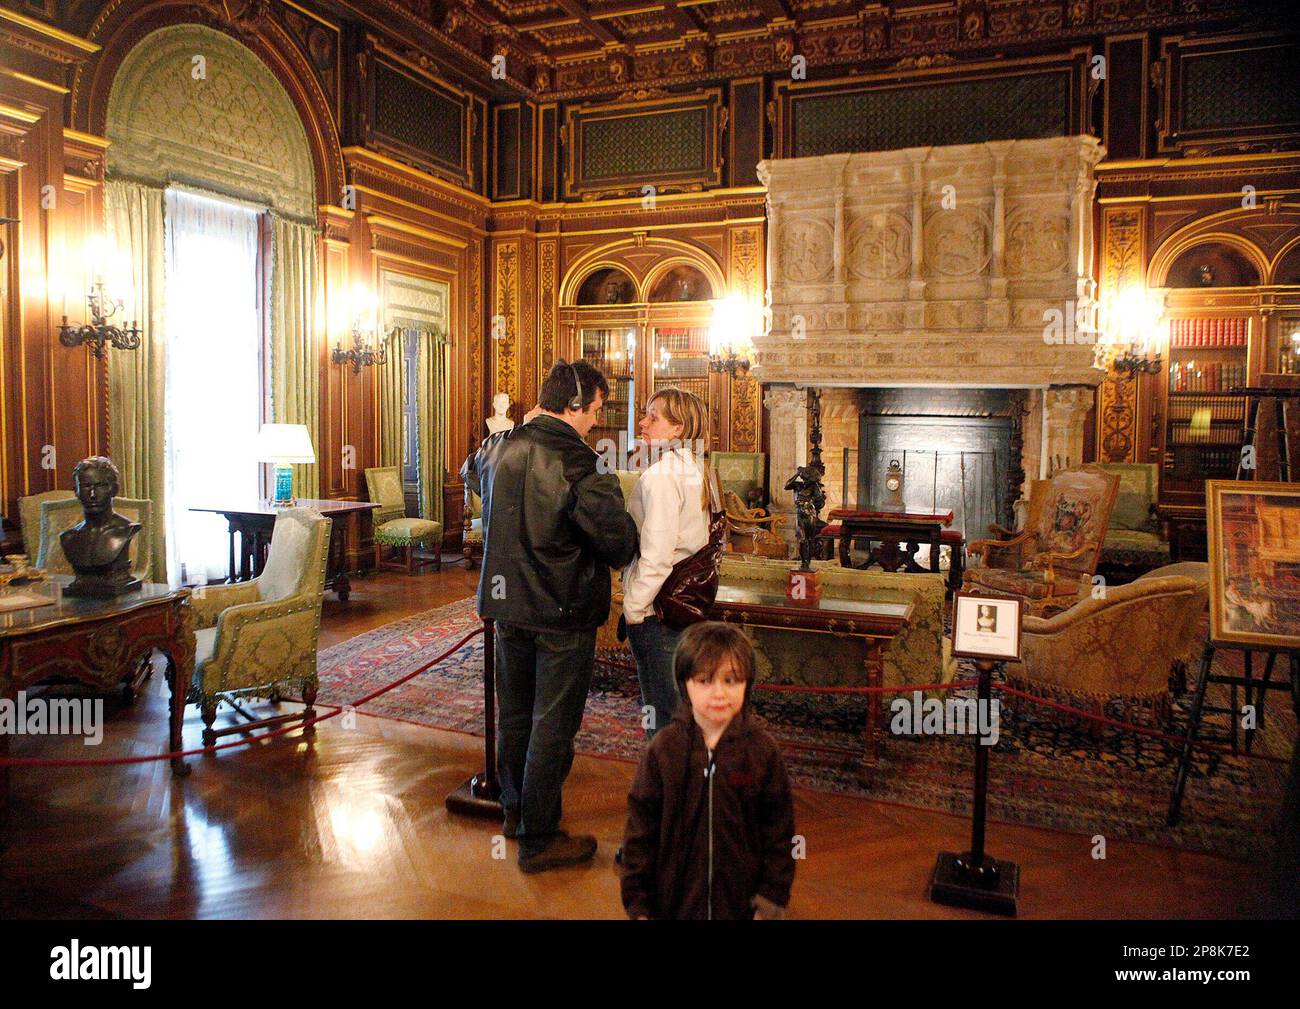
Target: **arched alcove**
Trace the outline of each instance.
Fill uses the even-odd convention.
[[[651,282],[648,301],[652,303],[693,302],[712,300],[715,296],[709,281],[702,271],[695,266],[683,263],[668,267],[659,276]]]
[[[1274,270],[1272,283],[1283,285],[1300,285],[1300,242],[1297,242],[1281,256]]]
[[[593,270],[583,281],[578,290],[576,302],[580,306],[629,304],[637,301],[637,285],[627,273],[615,267],[604,267]]]
[[[1261,279],[1258,269],[1242,251],[1230,244],[1220,241],[1207,241],[1195,245],[1178,255],[1170,266],[1164,287],[1175,288],[1245,287],[1258,285]]]

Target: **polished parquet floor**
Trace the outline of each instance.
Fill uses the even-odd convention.
[[[621,835],[630,764],[579,756],[566,788],[566,826],[598,835],[600,848],[593,866],[526,876],[516,868],[514,844],[493,846],[498,824],[448,815],[442,799],[481,765],[481,739],[362,715],[351,730],[330,719],[308,743],[299,734],[194,760],[189,778],[174,780],[165,763],[83,769],[14,769],[10,829],[0,860],[0,917],[437,918],[621,918],[613,854]],[[1210,856],[1111,840],[1105,860],[1094,860],[1090,837],[997,823],[990,828],[990,851],[1021,866],[1021,918],[1251,917],[1263,914],[1263,868]],[[797,918],[980,917],[928,903],[925,890],[937,851],[965,848],[970,822],[956,816],[802,790],[796,793],[797,826],[807,840],[807,857],[799,866],[790,913]],[[478,574],[452,567],[411,577],[395,572],[356,580],[351,602],[326,601],[321,646],[472,593]],[[104,744],[92,751],[73,740],[15,738],[13,756],[133,755],[159,751],[166,734],[166,687],[159,674],[132,707],[109,701]],[[186,727],[187,745],[199,746],[200,721],[192,709]]]

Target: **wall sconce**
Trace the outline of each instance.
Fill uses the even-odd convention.
[[[756,314],[741,295],[734,293],[715,303],[709,341],[709,370],[716,373],[726,373],[734,377],[750,369],[751,337],[758,327]]]
[[[117,256],[103,237],[99,236],[87,241],[84,255],[93,277],[91,288],[86,297],[91,322],[70,326],[66,310],[66,302],[58,330],[60,344],[71,348],[86,345],[97,360],[105,359],[108,346],[121,351],[139,349],[143,333],[134,319],[126,328],[112,323],[112,318],[123,310],[123,300],[112,297],[106,278],[106,273],[110,266],[118,267]]]
[[[374,295],[368,288],[358,285],[352,291],[352,347],[345,350],[339,340],[331,353],[331,361],[336,364],[350,364],[355,376],[364,367],[387,365],[387,341],[380,342],[377,338],[377,301]]]
[[[1133,382],[1139,374],[1156,374],[1162,369],[1162,362],[1159,347],[1165,321],[1163,292],[1146,291],[1139,285],[1130,285],[1101,304],[1101,334],[1096,351],[1096,363],[1117,376]]]

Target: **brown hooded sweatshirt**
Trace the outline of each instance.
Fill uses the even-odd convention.
[[[750,713],[748,705],[731,721],[711,754],[687,704],[671,722],[657,733],[642,756],[629,796],[629,813],[623,850],[622,899],[629,916],[674,919],[751,919],[757,904],[770,913],[787,905],[795,871],[793,853],[794,817],[790,785],[777,744]]]

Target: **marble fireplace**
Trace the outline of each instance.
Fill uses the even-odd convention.
[[[768,263],[770,324],[766,335],[756,337],[753,376],[762,383],[769,422],[770,482],[774,509],[787,512],[794,504],[782,484],[808,458],[807,388],[819,388],[828,507],[837,507],[843,496],[843,449],[864,447],[864,418],[872,417],[872,390],[888,389],[895,405],[911,396],[917,406],[897,408],[889,436],[895,446],[907,443],[906,417],[916,417],[917,444],[941,448],[944,436],[935,416],[970,417],[971,424],[953,423],[953,451],[961,452],[976,418],[987,427],[998,414],[1016,414],[1018,458],[1004,460],[1003,475],[1039,477],[1055,466],[1082,461],[1086,421],[1104,371],[1094,365],[1093,168],[1104,152],[1093,137],[1075,136],[765,161],[759,172],[768,189]],[[972,392],[986,397],[985,408],[968,403]],[[1011,487],[1000,508],[1024,490]]]

